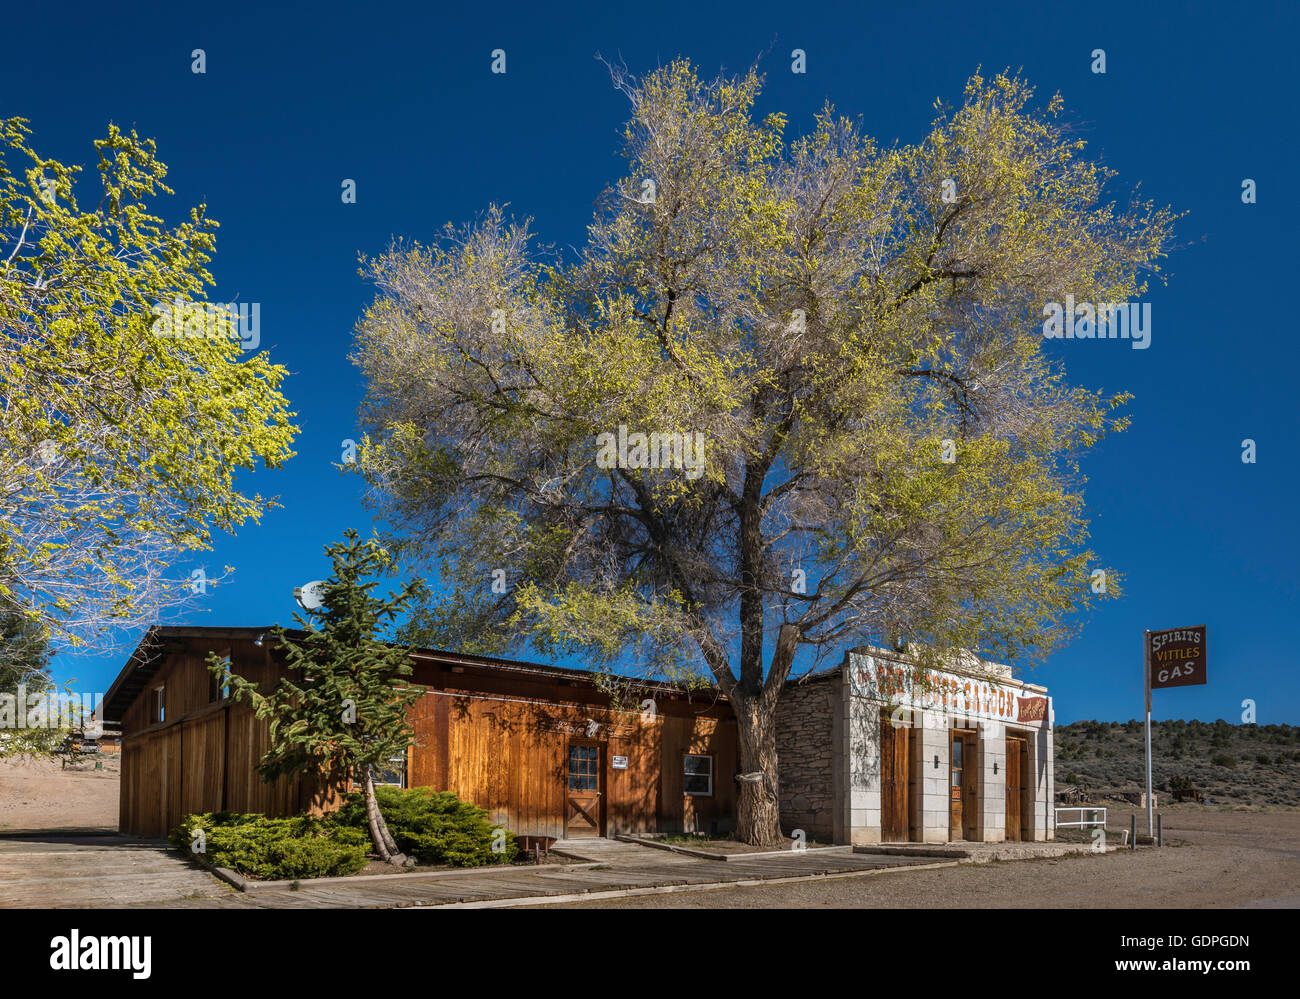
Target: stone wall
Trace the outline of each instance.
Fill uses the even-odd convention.
[[[832,841],[834,811],[836,799],[833,783],[832,719],[836,704],[837,683],[821,680],[802,684],[790,684],[784,690],[777,707],[776,736],[780,778],[779,787],[782,830],[788,835],[795,829],[803,829],[807,839],[828,843]]]

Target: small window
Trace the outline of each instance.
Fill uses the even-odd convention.
[[[599,746],[571,745],[568,751],[568,767],[567,782],[569,791],[599,791]]]
[[[381,785],[394,786],[403,788],[407,787],[407,759],[405,755],[389,757],[387,768],[376,768],[373,774],[373,784],[377,786]]]
[[[156,689],[156,721],[161,722],[165,721],[165,686],[161,686]]]
[[[231,661],[228,655],[223,662],[224,671],[220,679],[209,671],[209,703],[228,700],[230,696],[230,686],[229,679],[231,668]]]
[[[713,757],[708,755],[699,755],[687,754],[684,759],[684,793],[689,796],[712,796],[713,768]]]

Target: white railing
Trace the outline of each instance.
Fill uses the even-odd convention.
[[[1071,827],[1086,828],[1095,826],[1106,827],[1106,815],[1107,809],[1103,807],[1083,806],[1055,806],[1055,824],[1057,828]],[[1078,821],[1068,822],[1062,822],[1060,817],[1062,812],[1069,812],[1074,811],[1081,813]],[[1082,813],[1091,813],[1091,818],[1084,818]],[[1100,820],[1096,819],[1099,813]]]

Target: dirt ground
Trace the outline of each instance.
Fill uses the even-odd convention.
[[[1157,908],[1300,908],[1300,811],[1218,811],[1182,809],[1164,814],[1166,846],[1095,855],[890,873],[874,876],[594,901],[555,907],[646,908]],[[1129,828],[1129,812],[1110,812],[1110,843],[1119,843],[1119,830]]]
[[[1149,907],[1177,909],[1255,907],[1300,908],[1300,811],[1242,811],[1211,809],[1185,804],[1164,808],[1165,848],[1004,863],[764,886],[645,896],[572,904],[617,908],[834,907],[857,908],[1116,908]],[[33,830],[115,830],[118,805],[118,756],[102,754],[103,770],[96,770],[92,758],[79,769],[60,772],[57,762],[0,760],[0,834]],[[1108,841],[1117,845],[1133,811],[1111,808]],[[1145,813],[1139,815],[1139,828],[1145,831]]]
[[[118,824],[120,755],[113,753],[91,755],[75,769],[61,771],[59,763],[45,760],[0,759],[0,833],[54,829],[77,830],[116,830]],[[95,763],[101,761],[104,769],[95,770]]]

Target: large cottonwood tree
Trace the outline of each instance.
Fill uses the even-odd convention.
[[[681,60],[638,81],[616,68],[613,80],[632,102],[626,133],[627,175],[607,190],[576,260],[534,250],[527,224],[513,224],[497,209],[428,246],[402,242],[363,266],[379,292],[358,326],[355,356],[367,382],[362,470],[404,556],[440,568],[445,593],[412,622],[411,636],[490,652],[529,640],[544,653],[582,653],[616,671],[651,670],[684,681],[710,679],[729,697],[738,718],[741,764],[739,836],[750,843],[779,840],[774,708],[791,673],[872,638],[904,636],[936,652],[974,646],[1001,657],[1046,651],[1068,631],[1066,615],[1094,598],[1077,456],[1118,424],[1122,397],[1071,387],[1042,347],[1046,301],[1124,302],[1142,293],[1169,241],[1173,216],[1143,203],[1115,204],[1103,188],[1108,177],[1062,124],[1059,97],[1040,107],[1020,78],[970,79],[959,107],[939,106],[927,136],[917,145],[882,147],[828,107],[803,137],[787,139],[783,115],[755,113],[762,81],[755,72],[705,83]],[[619,468],[601,468],[599,436],[623,432],[703,434],[704,473],[646,465],[634,447]],[[1129,357],[1128,344],[1091,342],[1079,349],[1114,349],[1117,365]]]

